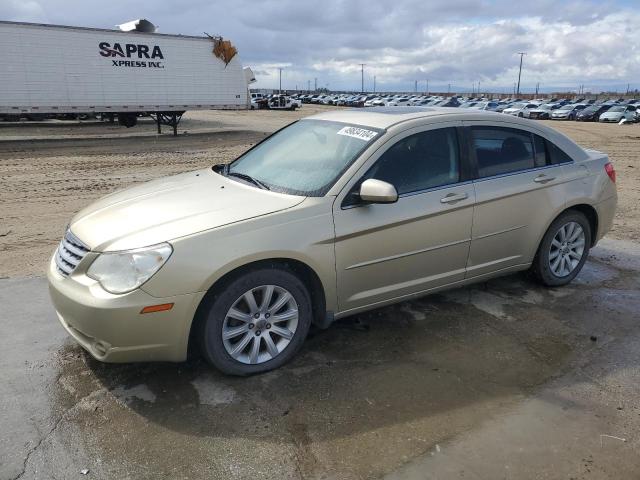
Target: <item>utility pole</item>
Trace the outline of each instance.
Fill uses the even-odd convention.
[[[307,91],[309,94],[310,90],[310,80],[308,80],[308,87]]]
[[[426,94],[429,95],[429,81],[427,78],[426,83]]]
[[[518,52],[518,53],[520,56],[520,62],[519,73],[518,78],[516,95],[519,95],[520,93],[520,85],[522,68],[523,60],[523,56],[526,55],[526,52]]]
[[[359,65],[361,65],[361,93],[364,93],[364,68],[365,64],[363,63]]]
[[[540,83],[538,82],[537,81],[536,88],[536,98],[538,97],[539,91],[539,87]]]
[[[482,82],[478,81],[477,94],[478,96],[482,95],[480,93],[480,83]]]
[[[377,92],[376,91],[376,77],[374,74],[373,81],[373,93]]]
[[[279,67],[279,92],[281,95],[282,91],[282,72],[283,68],[281,67]]]
[[[418,82],[419,81],[415,80],[414,85],[414,90],[416,94],[418,90]]]
[[[449,95],[451,90],[451,85],[449,82],[448,86],[447,95]]]
[[[317,77],[315,77],[314,80],[314,91],[317,91]]]

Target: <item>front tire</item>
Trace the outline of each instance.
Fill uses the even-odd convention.
[[[570,210],[560,215],[551,225],[543,237],[531,267],[531,272],[538,281],[544,285],[550,287],[562,286],[568,284],[578,275],[585,263],[590,249],[592,234],[590,224],[585,215],[580,212]]]
[[[244,376],[268,371],[286,364],[300,349],[311,325],[312,309],[309,292],[299,278],[291,272],[281,269],[260,269],[243,274],[223,286],[221,291],[208,297],[200,313],[198,335],[202,354],[208,362],[226,374]]]

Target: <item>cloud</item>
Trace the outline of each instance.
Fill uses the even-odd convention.
[[[519,57],[516,52],[525,51],[523,87],[530,90],[540,81],[543,88],[577,87],[581,83],[594,88],[621,86],[640,78],[640,10],[631,8],[628,0],[539,0],[525,3],[511,0],[400,0],[393,2],[382,0],[326,0],[322,2],[299,0],[236,0],[230,3],[222,0],[142,1],[112,0],[107,3],[90,0],[49,0],[45,2],[6,0],[0,4],[0,18],[112,28],[116,24],[135,18],[147,18],[157,24],[167,33],[200,34],[205,31],[225,36],[237,44],[242,60],[256,72],[259,87],[276,87],[279,80],[278,67],[285,67],[282,73],[283,86],[304,88],[317,77],[319,85],[337,89],[360,89],[360,64],[365,63],[365,87],[370,88],[375,74],[379,89],[410,90],[418,79],[423,90],[427,78],[433,88],[468,87],[478,81],[488,89],[510,89],[517,76]]]

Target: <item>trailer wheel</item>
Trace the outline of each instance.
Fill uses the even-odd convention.
[[[118,113],[118,123],[128,128],[134,127],[137,123],[137,113],[127,112],[125,113]]]

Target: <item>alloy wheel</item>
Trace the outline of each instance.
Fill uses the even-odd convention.
[[[549,257],[549,266],[552,273],[556,276],[561,278],[570,275],[576,268],[579,264],[584,254],[585,246],[585,233],[582,227],[576,222],[571,221],[561,226],[554,236],[550,246]]]
[[[227,353],[236,360],[245,364],[260,364],[276,358],[289,344],[293,338],[297,328],[299,312],[297,304],[292,294],[284,288],[274,285],[262,285],[247,291],[235,301],[226,313],[222,329],[222,340]]]

